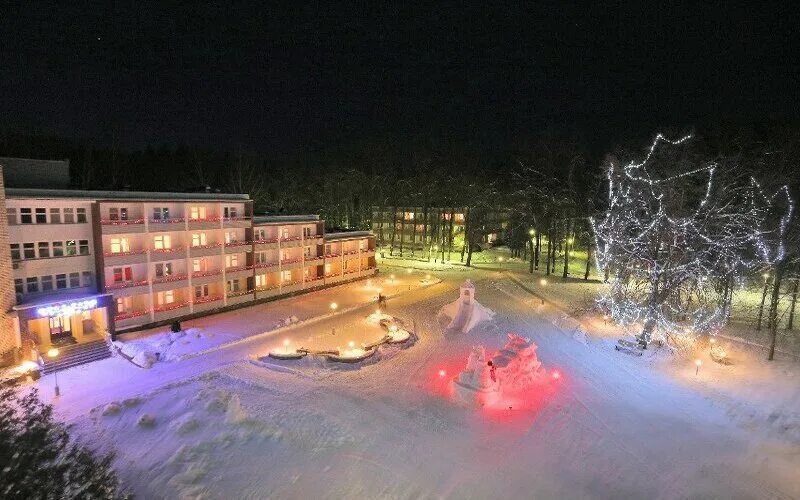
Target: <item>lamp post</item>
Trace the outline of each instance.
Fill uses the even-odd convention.
[[[501,272],[503,268],[503,257],[498,257],[498,263],[499,261]]]
[[[339,305],[335,302],[333,302],[330,304],[330,308],[334,313],[337,310],[338,306]]]
[[[47,355],[49,358],[54,359],[59,355],[59,350],[56,348],[52,348],[48,350]],[[54,373],[55,383],[54,392],[56,397],[60,397],[60,389],[58,384],[57,375],[57,369]]]

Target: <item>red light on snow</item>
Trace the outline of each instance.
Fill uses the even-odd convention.
[[[439,372],[439,376],[442,377],[444,377],[446,375],[446,371],[444,370],[440,370]]]
[[[558,371],[554,371],[552,375],[553,379],[559,379],[560,377],[560,373]]]

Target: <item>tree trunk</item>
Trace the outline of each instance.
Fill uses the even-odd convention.
[[[768,360],[773,360],[776,346],[777,332],[778,324],[777,317],[778,305],[780,298],[780,289],[785,266],[785,262],[780,262],[776,265],[775,272],[775,276],[772,293],[769,316],[770,330],[770,343],[768,356]]]
[[[393,254],[394,246],[396,236],[397,220],[396,221],[397,215],[397,207],[393,205],[392,210],[392,221],[390,241],[390,256],[394,255]]]
[[[411,255],[413,258],[415,255],[416,237],[417,229],[416,208],[412,208],[413,212],[412,227],[412,239],[410,243]]]
[[[792,296],[789,316],[787,330],[793,330],[793,324],[797,299],[798,291],[798,284],[800,281],[795,277],[792,292]]]
[[[537,270],[539,269],[540,256],[541,252],[541,233],[537,229],[536,236],[535,259],[534,269]]]
[[[428,240],[428,213],[429,209],[426,203],[423,207],[423,229],[421,251],[424,257],[430,252],[426,252],[426,243],[430,248],[430,243]]]
[[[405,229],[406,217],[405,213],[405,209],[402,209],[401,214],[400,240],[399,245],[400,256],[403,257],[403,253]]]
[[[587,248],[587,254],[586,267],[584,276],[584,280],[588,281],[590,273],[592,254],[592,245],[590,242]]]
[[[450,218],[448,232],[448,258],[447,256],[448,263],[451,259],[451,257],[453,242],[453,237],[455,213],[455,208],[451,206]]]
[[[569,236],[571,233],[570,222],[568,219],[565,223],[565,229],[564,252],[564,259],[563,278],[566,279],[569,274],[569,250],[570,252]]]
[[[468,206],[465,210],[465,244],[466,248],[467,258],[465,265],[469,268],[471,265],[472,250],[471,231],[472,231],[471,224],[470,210]]]
[[[534,268],[535,254],[534,243],[534,239],[529,239],[530,251],[529,273],[533,275]]]
[[[550,275],[550,271],[552,244],[552,228],[548,234],[547,248],[546,261],[546,275],[548,276]]]
[[[765,305],[766,298],[767,296],[769,283],[767,278],[765,281],[760,305],[759,310],[757,322],[756,331],[760,331],[761,330],[763,314]]]

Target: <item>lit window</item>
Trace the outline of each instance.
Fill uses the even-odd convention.
[[[310,247],[304,247],[304,256],[307,257],[311,257],[312,255],[311,250],[312,252],[312,248]]]
[[[207,244],[207,238],[206,233],[193,233],[192,236],[192,246],[194,247],[203,246]]]
[[[284,282],[288,282],[292,280],[292,275],[291,270],[285,270],[281,272],[281,280]]]
[[[288,239],[289,237],[289,228],[287,227],[282,227],[281,230],[281,238],[284,239]]]
[[[414,213],[412,212],[405,212],[404,216],[405,220],[413,220],[414,218]]]
[[[331,264],[327,263],[324,266],[325,275],[326,274],[330,274],[331,270]]]
[[[119,220],[120,218],[119,213],[119,209],[114,207],[110,208],[109,209],[109,219],[113,221],[114,220]]]
[[[230,243],[238,241],[237,235],[235,231],[230,231],[225,233],[225,244]]]
[[[125,297],[116,299],[117,313],[123,313],[127,312],[131,310],[132,302],[132,297]]]
[[[172,263],[168,262],[164,263],[157,263],[155,266],[155,277],[160,278],[172,275]]]
[[[259,274],[255,276],[255,286],[258,288],[262,288],[266,287],[266,275],[260,274]]]
[[[260,264],[264,264],[267,263],[267,252],[257,252],[255,255],[255,259],[256,263]]]
[[[237,267],[239,264],[239,258],[237,254],[232,254],[230,255],[226,255],[226,267],[230,268],[233,267]]]
[[[171,239],[170,235],[158,235],[154,237],[154,249],[171,249]]]
[[[303,230],[303,236],[307,238],[311,236],[311,227],[304,227]]]
[[[227,291],[230,292],[236,292],[240,291],[240,280],[238,279],[234,279],[232,280],[228,280],[226,284],[227,286]]]
[[[204,298],[209,296],[209,287],[206,283],[206,285],[199,285],[194,287],[194,297],[199,299],[200,298]]]
[[[161,306],[163,305],[170,304],[174,302],[174,290],[168,290],[166,291],[158,292],[156,296],[157,301],[157,305]]]
[[[116,283],[123,282],[132,281],[132,267],[119,267],[117,268],[113,268],[113,281]]]
[[[207,261],[204,259],[193,259],[192,264],[192,268],[194,273],[201,272],[205,272],[207,269]]]
[[[194,206],[190,208],[190,218],[194,220],[202,219],[206,219],[206,207]]]
[[[111,249],[111,253],[124,253],[130,251],[129,240],[130,239],[122,237],[124,238],[111,238],[111,242],[110,247]]]
[[[365,240],[359,240],[359,250],[363,250],[365,247]]]

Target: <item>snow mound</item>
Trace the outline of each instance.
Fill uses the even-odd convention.
[[[144,428],[151,428],[155,427],[156,423],[156,417],[151,414],[146,413],[141,415],[137,421],[137,426]]]
[[[175,432],[179,435],[186,435],[198,429],[201,423],[193,412],[189,412],[180,417],[171,424]]]
[[[237,393],[229,398],[225,414],[225,423],[234,425],[242,423],[247,419],[247,415],[244,409],[242,408],[240,399]]]
[[[369,315],[366,319],[367,323],[376,325],[380,323],[381,320],[385,320],[390,321],[394,320],[393,316],[388,314],[376,311]]]
[[[141,350],[133,357],[131,361],[138,366],[142,368],[148,369],[152,367],[158,360],[158,356],[154,353],[147,351]]]
[[[105,406],[102,411],[102,416],[114,416],[120,414],[122,410],[122,408],[119,404],[114,402],[115,403],[110,403]]]

